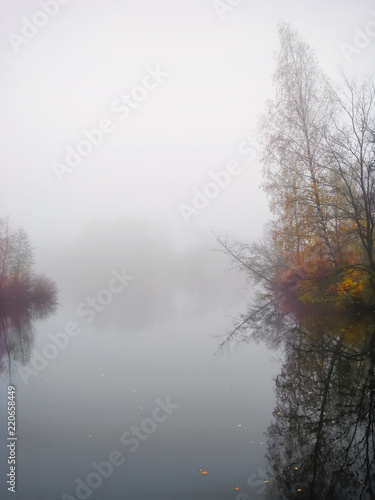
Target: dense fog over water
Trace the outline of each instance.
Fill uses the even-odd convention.
[[[250,296],[246,282],[246,276],[231,269],[232,265],[228,257],[224,255],[213,233],[200,229],[188,228],[175,232],[167,225],[140,218],[119,217],[113,220],[98,219],[84,228],[74,240],[67,241],[42,260],[46,273],[59,284],[62,304],[74,309],[89,297],[94,297],[101,289],[106,287],[112,276],[111,271],[132,275],[127,287],[108,309],[98,316],[97,320],[117,324],[123,328],[140,329],[172,319],[215,311],[229,312],[231,308]],[[82,313],[93,308],[88,305],[82,309]]]

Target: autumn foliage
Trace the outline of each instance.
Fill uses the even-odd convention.
[[[373,291],[370,285],[367,272],[363,269],[355,267],[360,260],[353,251],[347,253],[341,262],[342,268],[336,269],[332,262],[326,259],[321,252],[317,251],[304,257],[299,264],[292,264],[288,267],[280,268],[277,273],[276,286],[283,294],[285,302],[298,300],[307,304],[332,304],[336,306],[349,306],[355,304],[370,305],[373,297]]]
[[[269,198],[271,210],[274,216],[271,224],[269,245],[276,257],[272,276],[265,285],[268,296],[279,293],[285,303],[295,299],[307,304],[331,304],[338,307],[353,305],[373,305],[375,301],[375,265],[374,254],[375,202],[375,88],[371,80],[359,85],[343,76],[341,87],[332,83],[320,68],[310,47],[288,25],[282,24],[279,29],[280,47],[274,79],[276,97],[268,102],[266,112],[261,120],[260,133],[263,150],[261,158],[264,180],[263,186]]]
[[[27,234],[22,228],[15,230],[11,228],[8,218],[0,218],[0,307],[17,304],[23,306],[33,304],[45,305],[57,303],[57,288],[54,282],[42,275],[37,274],[33,272],[33,268],[34,260],[32,247]]]

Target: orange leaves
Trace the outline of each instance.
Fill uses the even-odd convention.
[[[293,256],[283,255],[287,265],[278,269],[275,276],[278,289],[283,295],[283,308],[289,311],[295,301],[305,304],[331,304],[335,306],[342,307],[360,303],[367,304],[371,302],[373,296],[367,273],[361,268],[357,268],[362,261],[360,252],[353,244],[350,248],[340,249],[340,255],[335,256],[335,264],[330,254],[324,253],[319,243],[314,242],[300,250],[298,259],[292,260]]]
[[[360,280],[359,273],[355,273],[347,274],[341,282],[337,284],[337,293],[340,295],[348,293],[352,297],[359,297],[363,289],[363,282]]]
[[[356,270],[350,270],[343,276],[341,280],[331,287],[331,293],[335,296],[337,305],[345,305],[354,301],[366,302],[366,297],[370,294],[370,289],[367,275],[364,272]]]

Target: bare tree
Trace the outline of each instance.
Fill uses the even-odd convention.
[[[339,264],[334,249],[334,236],[331,207],[327,204],[330,194],[326,168],[325,133],[332,123],[334,109],[328,81],[318,65],[311,49],[289,25],[283,24],[279,26],[280,48],[274,80],[276,94],[274,99],[268,102],[266,112],[261,120],[260,137],[264,148],[261,160],[263,165],[264,187],[270,198],[270,207],[276,217],[274,223],[274,233],[281,250],[297,264],[303,259],[307,251],[318,245],[323,255],[330,259],[336,268]]]
[[[0,283],[0,289],[4,288],[6,285],[9,269],[13,245],[13,235],[11,230],[9,220],[9,216],[4,218],[0,219]]]
[[[30,279],[33,263],[34,265],[33,250],[29,238],[26,232],[23,228],[18,228],[16,232],[12,236],[11,252],[9,270],[13,281],[26,281]]]
[[[361,272],[367,274],[371,289],[375,292],[375,266],[373,238],[375,219],[374,203],[375,187],[374,183],[375,137],[374,115],[375,107],[375,89],[371,80],[359,86],[343,76],[342,88],[335,88],[319,68],[312,50],[288,25],[282,24],[279,29],[280,45],[274,81],[276,89],[275,98],[267,103],[267,111],[261,120],[260,132],[264,150],[261,158],[264,176],[264,188],[269,196],[271,209],[274,213],[273,228],[273,240],[290,267],[310,267],[310,275],[315,272],[337,276],[339,282],[350,273]],[[356,276],[353,283],[362,277]]]
[[[357,267],[361,265],[368,273],[372,287],[375,291],[375,268],[373,239],[375,222],[374,201],[375,192],[374,188],[375,158],[375,129],[374,125],[375,107],[375,88],[370,80],[360,85],[348,80],[344,75],[344,86],[340,89],[332,90],[332,97],[335,101],[338,112],[334,123],[328,131],[326,136],[328,165],[330,183],[340,202],[333,206],[337,213],[342,227],[346,229],[352,243],[358,244],[362,249],[363,262],[356,263]]]

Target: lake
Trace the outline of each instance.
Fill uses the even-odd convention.
[[[301,316],[299,323],[279,322],[265,309],[265,322],[243,341],[234,339],[219,347],[252,296],[244,276],[228,272],[228,258],[212,250],[212,241],[179,247],[167,242],[159,248],[153,239],[145,246],[128,237],[127,244],[118,241],[118,251],[109,255],[111,237],[101,248],[83,234],[82,241],[62,250],[50,262],[49,273],[60,287],[59,306],[53,314],[15,311],[2,317],[1,419],[6,422],[8,385],[15,387],[17,441],[8,438],[6,426],[1,428],[1,498],[36,500],[98,499],[229,500],[374,498],[374,320],[364,314],[349,319],[326,314]],[[16,493],[7,492],[8,455],[13,443],[16,456]],[[96,249],[93,254],[81,249],[82,243]],[[63,265],[57,265],[64,253]]]
[[[22,356],[30,357],[24,366],[14,360],[10,381],[5,348],[1,381],[2,421],[6,421],[7,386],[14,385],[16,389],[17,440],[16,447],[16,494],[7,493],[5,472],[1,484],[1,497],[34,500],[70,498],[115,499],[131,498],[176,499],[234,499],[241,493],[260,500],[264,498],[266,474],[266,431],[271,421],[275,401],[273,380],[280,367],[280,352],[268,350],[264,345],[233,343],[223,350],[218,349],[222,336],[233,327],[233,319],[227,315],[237,315],[241,312],[246,294],[243,277],[225,273],[229,261],[208,249],[200,254],[195,248],[188,259],[184,253],[178,287],[173,276],[154,276],[150,269],[146,270],[153,283],[143,283],[142,269],[129,265],[135,276],[109,302],[108,285],[119,291],[122,283],[113,281],[113,271],[121,272],[121,266],[92,275],[92,268],[81,262],[79,275],[76,258],[67,262],[57,281],[60,286],[60,304],[56,313],[44,318],[30,319],[25,327],[20,321],[7,330],[7,337],[24,338],[18,343],[28,347]],[[2,426],[1,470],[7,472],[6,429]],[[86,302],[90,289],[93,297],[101,300],[94,305],[99,311]],[[170,270],[174,265],[166,255]],[[14,347],[14,352],[22,352],[22,347]],[[77,276],[69,281],[70,271]]]

